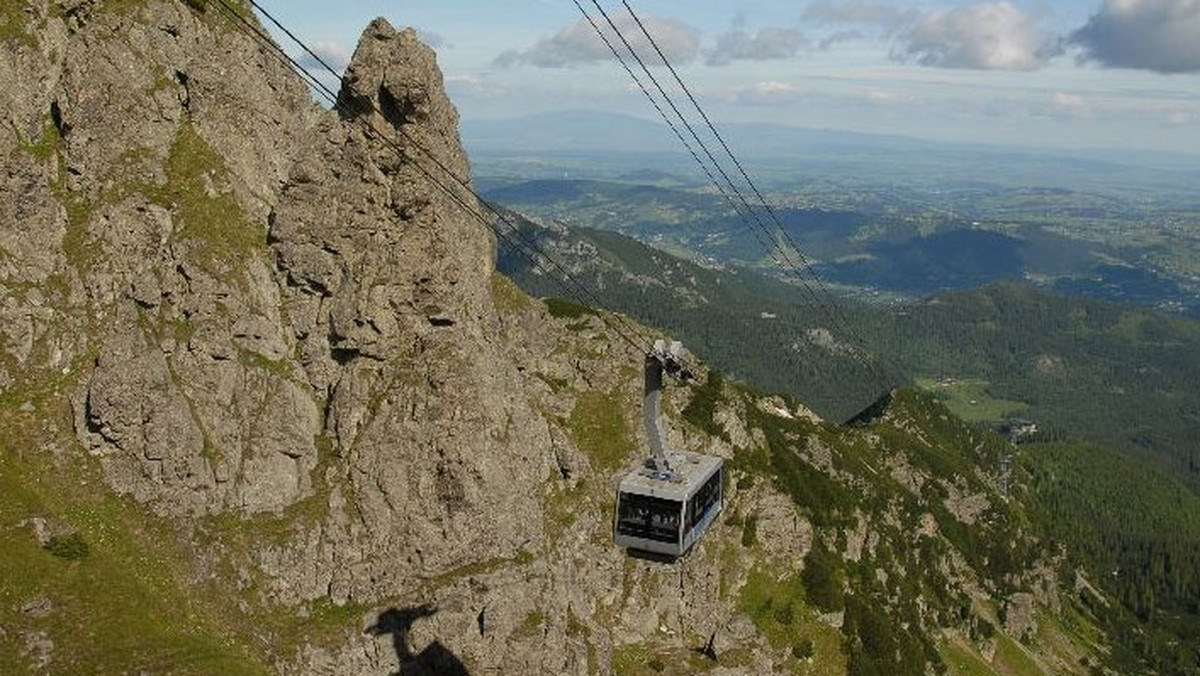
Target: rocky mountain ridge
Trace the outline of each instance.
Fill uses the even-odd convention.
[[[919,674],[956,657],[1061,672],[1082,671],[1100,662],[1104,639],[1037,620],[1063,594],[1019,509],[998,497],[994,470],[1002,442],[968,429],[922,398],[902,392],[874,423],[857,430],[821,423],[799,405],[706,376],[703,386],[669,391],[670,442],[678,448],[721,455],[729,460],[726,515],[690,556],[669,564],[633,558],[611,546],[613,487],[644,447],[638,420],[642,358],[586,309],[531,299],[494,272],[493,236],[423,176],[420,152],[399,156],[391,144],[364,130],[364,117],[402,146],[414,139],[465,183],[471,175],[432,50],[380,19],[368,26],[343,80],[341,113],[315,107],[300,80],[218,12],[176,0],[29,0],[4,8],[0,55],[0,146],[6,197],[0,216],[0,552],[0,671],[7,673],[216,673],[365,674],[404,673],[871,673],[888,668]]]

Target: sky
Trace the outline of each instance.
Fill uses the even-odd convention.
[[[931,140],[1070,149],[1112,148],[1200,154],[1200,0],[983,0],[919,2],[912,0],[627,0],[632,16],[621,0],[578,0],[616,46],[622,46],[597,8],[597,2],[665,86],[671,79],[634,19],[639,19],[718,126],[723,123],[766,122],[806,127],[904,135]],[[563,110],[618,112],[656,120],[658,115],[571,0],[257,0],[264,7],[340,69],[349,61],[361,30],[378,15],[399,27],[412,26],[436,50],[449,92],[463,119],[492,119]]]

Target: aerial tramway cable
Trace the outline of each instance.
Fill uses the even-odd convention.
[[[423,175],[471,216],[493,232],[509,249],[521,255],[545,275],[556,280],[563,289],[587,310],[600,318],[603,323],[641,354],[650,354],[650,349],[644,346],[653,344],[622,315],[612,314],[627,330],[615,324],[602,312],[596,310],[580,294],[586,295],[598,305],[603,305],[592,291],[578,280],[564,267],[522,234],[509,219],[489,205],[464,181],[402,128],[395,128],[408,143],[419,150],[465,191],[492,213],[494,219],[490,221],[455,191],[443,183],[401,146],[375,127],[369,118],[359,118],[365,120],[364,129],[387,145],[420,171]],[[335,93],[277,45],[255,25],[251,23],[225,0],[204,0],[211,5],[216,4],[235,27],[261,44],[276,58],[293,70],[334,108],[342,112],[347,112]],[[341,76],[272,15],[253,0],[249,3],[336,77]],[[524,247],[494,225],[497,220],[504,223],[514,236],[524,241]],[[529,250],[555,267],[559,272],[558,278],[532,255]],[[371,106],[377,114],[383,114],[372,101]]]
[[[669,107],[715,169],[724,180],[724,184],[713,174],[709,167],[693,149],[691,144],[683,138],[675,123],[662,108],[638,76],[634,74],[624,58],[577,0],[573,0],[602,40],[634,80],[643,93],[651,102],[664,121],[675,133],[713,183],[719,193],[730,205],[780,267],[786,267],[772,251],[785,255],[781,247],[770,244],[770,232],[687,119],[629,41],[608,14],[596,0],[591,0],[608,25],[617,36]],[[800,278],[801,286],[816,304],[821,305],[821,301]],[[754,229],[754,224],[746,217],[745,212],[758,224],[758,230]],[[737,197],[736,202],[730,192]],[[759,235],[760,229],[764,236]]]
[[[766,239],[755,234],[784,274],[790,271],[816,305],[837,328],[839,324],[866,352],[866,342],[839,309],[832,296],[796,243],[792,240],[742,166],[717,131],[644,25],[626,3],[626,7],[660,57],[689,97],[701,115],[773,218],[777,227],[804,264],[809,274],[824,295],[824,300],[809,287],[798,267],[789,257],[786,251],[778,242],[766,243],[774,238],[765,225],[689,122],[676,105],[669,94],[654,75],[621,30],[596,0],[591,0],[612,30],[619,38],[675,114],[700,146],[747,211],[753,216],[754,223],[745,218],[702,162],[702,167],[752,232],[756,223]],[[889,377],[880,367],[864,357],[863,365],[874,374],[885,389],[889,384]],[[629,68],[621,55],[611,44],[576,0],[577,6],[628,72]],[[669,126],[673,126],[672,122],[635,75],[635,80]],[[693,151],[693,158],[700,161]]]
[[[679,74],[627,0],[621,0],[624,6],[661,59],[673,77],[713,135],[737,169],[790,247],[799,258],[801,263],[822,292],[828,297],[832,296],[822,279],[796,242],[792,239],[773,208],[755,184],[739,159],[735,156],[727,142],[717,129]],[[830,304],[842,323],[856,340],[866,348],[865,342],[851,323],[846,318],[836,302]]]
[[[786,251],[777,241],[767,244],[774,239],[769,230],[687,119],[620,29],[597,0],[591,0],[608,25],[619,38],[676,116],[712,163],[754,221],[746,218],[728,193],[682,135],[658,102],[578,0],[572,0],[577,8],[672,130],[741,219],[768,251],[783,273],[790,272],[817,306],[836,327],[840,325],[864,350],[863,365],[874,374],[883,388],[889,387],[892,380],[884,370],[870,358],[866,342],[832,299],[832,295],[799,247],[789,235],[776,214],[705,112],[640,19],[633,11],[626,0],[622,2],[658,55],[692,103],[771,218],[825,298],[814,292]],[[755,228],[755,224],[763,231],[764,239]]]
[[[662,107],[637,74],[633,71],[624,58],[587,12],[583,8],[577,0],[573,0],[577,7],[592,26],[597,34],[634,82],[647,98],[663,120],[716,188],[720,196],[730,204],[738,218],[749,225],[741,209],[707,164],[702,159],[691,143],[684,136],[675,123]],[[773,247],[769,242],[769,233],[766,238],[756,229],[750,226],[750,231],[769,254],[775,257],[771,252]],[[820,299],[815,296],[809,287],[800,280],[802,289],[807,292],[814,303],[820,304]],[[693,130],[691,135],[699,142],[698,138]],[[669,105],[671,100],[663,94]],[[687,121],[679,116],[686,126]],[[776,258],[776,263],[783,267]],[[747,204],[743,198],[742,203]],[[711,153],[707,155],[712,158]]]

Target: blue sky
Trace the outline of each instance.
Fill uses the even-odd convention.
[[[1007,0],[920,2],[905,0],[629,0],[717,122],[773,122],[801,126],[900,134],[930,139],[1065,148],[1122,148],[1200,153],[1200,0]],[[489,0],[394,1],[259,0],[268,10],[330,58],[342,63],[349,59],[362,28],[378,15],[398,26],[414,26],[436,49],[453,99],[465,119],[499,118],[564,109],[615,111],[652,119],[656,114],[595,35],[571,0]],[[600,0],[600,4],[647,57],[651,54],[619,0]],[[591,0],[580,2],[603,25]]]

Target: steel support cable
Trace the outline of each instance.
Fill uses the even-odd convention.
[[[702,160],[700,156],[679,130],[676,124],[661,106],[654,96],[647,87],[632,69],[626,61],[624,57],[608,38],[584,8],[580,4],[579,0],[574,0],[576,6],[592,26],[596,33],[620,63],[625,69],[625,71],[642,92],[658,112],[662,119],[684,146],[692,157],[711,181],[722,198],[732,206],[735,215],[736,213],[739,220],[744,222],[749,227],[750,231],[767,252],[767,255],[775,259],[775,264],[787,273],[786,266],[775,254],[773,250],[778,251],[780,246],[770,244],[770,234],[767,230],[766,225],[762,225],[761,230],[766,236],[765,238],[750,222],[743,213],[742,208],[738,207],[738,203],[731,197],[725,187],[708,166],[708,164]],[[821,299],[817,297],[803,280],[797,274],[797,280],[800,285],[819,308],[821,305]],[[666,99],[669,105],[672,100],[660,86],[659,90],[661,95]],[[612,24],[611,19],[608,23],[619,36],[621,32]],[[633,52],[627,41],[624,45],[629,48],[632,55],[637,59],[637,53]],[[742,202],[748,210],[751,206],[742,198]],[[685,126],[688,122],[680,116],[680,120],[683,120]],[[697,142],[700,142],[703,149],[703,142],[696,138]],[[716,164],[716,168],[720,171],[720,164]],[[696,137],[695,131],[692,131],[692,137]],[[714,156],[705,150],[710,158]],[[754,216],[754,210],[750,210],[750,214]],[[643,63],[642,68],[646,71],[646,67]],[[678,107],[675,114],[679,114]],[[726,179],[726,184],[731,182]]]
[[[630,67],[624,58],[578,1],[574,0],[577,7],[588,21],[601,39],[649,101],[664,121],[717,189],[720,196],[728,202],[739,219],[748,223],[740,208],[717,178],[678,128],[643,82]],[[771,244],[751,226],[751,232],[770,255]],[[817,301],[814,295],[813,300]]]
[[[377,129],[366,119],[365,130],[392,148],[399,155],[419,170],[428,180],[446,194],[467,213],[493,232],[511,250],[521,255],[540,271],[555,281],[587,310],[597,315],[606,326],[611,329],[639,353],[648,354],[650,350],[638,344],[638,340],[651,344],[637,330],[631,330],[639,340],[631,339],[628,334],[610,322],[603,312],[598,312],[550,271],[519,244],[503,232],[459,195],[444,184],[419,162],[412,158],[406,150]],[[216,2],[235,27],[260,42],[279,60],[297,73],[308,84],[313,87],[336,109],[346,112],[333,92],[277,45],[256,26],[248,21],[224,0],[204,0],[211,5]],[[446,173],[457,179],[452,172],[401,129],[397,130],[437,164]],[[559,265],[567,279],[595,299],[594,295]],[[507,225],[513,233],[520,235],[519,230],[508,220],[493,210],[493,214]],[[479,204],[487,204],[470,187],[457,180],[460,185],[476,199]],[[534,244],[528,244],[537,255],[553,263],[558,264]],[[629,327],[627,320],[619,315],[614,315]],[[267,15],[266,11],[252,2],[258,10]],[[312,54],[311,50],[297,40],[305,50]],[[269,17],[276,25],[280,25],[273,17]]]
[[[620,52],[608,38],[592,17],[582,6],[578,0],[573,0],[574,4],[606,46],[657,112],[661,118],[715,187],[720,195],[733,209],[738,219],[747,225],[752,233],[780,268],[785,267],[772,252],[772,244],[750,224],[739,206],[679,129],[641,79],[633,70]],[[796,275],[802,289],[808,292],[814,302],[820,307],[820,301],[800,277]],[[630,48],[636,59],[636,53]]]
[[[729,203],[738,219],[744,223],[785,275],[790,271],[788,266],[772,251],[778,249],[778,245],[770,243],[770,236],[764,224],[761,228],[762,235],[746,217],[736,202],[678,128],[676,124],[666,112],[640,78],[629,65],[625,58],[608,38],[588,12],[581,6],[578,0],[573,0],[575,5],[599,37],[654,108],[664,122],[707,176],[723,199]],[[816,306],[828,315],[830,313],[800,275],[791,270],[801,289],[805,291]],[[631,46],[626,42],[633,56],[638,58]],[[670,104],[670,100],[659,86],[659,90]],[[609,20],[609,24],[620,35],[619,31]]]
[[[798,258],[810,277],[828,298],[832,295],[821,278],[796,242],[790,236],[773,208],[765,198],[741,163],[686,84],[627,0],[621,0],[623,5],[689,100],[725,153],[733,163],[742,177]],[[836,303],[828,302],[826,311],[834,321],[841,323],[857,342],[866,347],[866,342]],[[796,268],[795,264],[788,260],[789,266]],[[614,24],[612,29],[617,30]]]
[[[654,75],[650,72],[645,63],[602,7],[598,4],[598,0],[592,0],[592,2],[602,14],[611,28],[621,39],[663,97],[667,100],[669,105],[686,127],[696,141],[702,148],[709,159],[716,167],[726,182],[753,217],[755,221],[763,231],[768,240],[772,239],[771,233],[756,211],[751,206],[714,156],[678,108]],[[809,290],[803,275],[799,273],[800,268],[790,258],[785,248],[775,240],[773,245],[764,245],[773,248],[784,261],[779,266],[792,268],[796,278],[803,288],[810,291],[810,296],[831,321],[837,323],[843,323],[848,332],[852,332],[851,326],[838,316],[835,304],[830,301],[824,301],[817,295]],[[637,24],[649,41],[660,58],[683,87],[682,80],[656,42],[646,29],[638,16],[633,13],[631,8],[626,4],[627,8]],[[811,277],[828,297],[829,293],[811,267],[797,245],[789,240],[789,244],[805,264]],[[775,221],[776,225],[786,238],[787,234],[776,216]],[[690,91],[684,86],[685,91],[695,104],[695,98],[690,96]],[[769,212],[774,213],[766,204],[765,200],[761,200]],[[750,181],[751,186],[760,197],[762,196]],[[707,121],[707,117],[701,109],[702,117]],[[740,169],[741,163],[733,158]],[[749,179],[743,169],[742,175]],[[710,122],[709,128],[715,131]]]
[[[791,248],[799,258],[804,267],[823,293],[828,296],[832,295],[821,278],[796,242],[790,236],[774,209],[766,199],[713,123],[698,101],[627,0],[621,0],[623,5],[630,14],[643,34],[650,43],[688,99],[755,195]],[[837,305],[833,303],[833,308],[840,316],[839,321],[845,325],[855,339],[865,347],[865,341]],[[897,370],[902,373],[902,369]]]
[[[750,177],[742,164],[733,153],[724,138],[717,129],[673,66],[639,17],[626,0],[621,1],[642,32],[700,116],[709,130],[738,170],[740,174],[781,232],[789,241],[789,245],[793,248],[816,282],[823,285],[821,279],[817,275],[799,247],[791,240],[777,215]]]
[[[728,202],[739,220],[748,225],[750,231],[780,268],[785,267],[772,252],[772,245],[749,222],[739,207],[720,182],[675,124],[643,82],[628,64],[625,59],[578,1],[574,0],[576,6],[609,50],[618,61],[667,125],[715,187],[722,198]],[[819,300],[797,275],[802,288],[809,293],[815,303],[819,304]]]
[[[597,0],[590,0],[614,32],[665,101],[724,180],[726,184],[745,209],[769,238],[770,234],[766,226],[707,146],[697,133],[692,125],[678,108],[674,101],[651,71],[636,50]],[[776,243],[774,248],[784,256],[787,263],[786,254]],[[747,225],[753,225],[747,220]]]
[[[664,121],[681,141],[717,188],[771,256],[785,275],[790,272],[808,296],[837,328],[838,324],[865,348],[861,364],[886,388],[891,380],[884,371],[870,359],[866,347],[866,343],[848,321],[840,317],[835,304],[818,296],[777,241],[771,242],[772,237],[766,225],[753,209],[681,112],[612,19],[595,0],[591,0],[613,31],[619,38],[685,127],[750,213],[765,236],[761,236],[709,169],[678,130],[675,124],[627,63],[624,58],[578,1],[573,0],[575,5],[592,26],[597,34],[652,104]],[[660,56],[669,67],[664,54],[659,51]],[[831,294],[822,286],[826,296]]]
[[[756,236],[784,274],[790,269],[792,275],[820,311],[825,314],[835,328],[841,327],[865,347],[865,343],[848,322],[839,315],[834,304],[821,298],[809,285],[795,263],[789,258],[786,250],[772,236],[769,229],[743,195],[686,118],[631,44],[597,0],[591,2],[601,14],[669,106],[685,127],[753,219],[753,223],[742,215],[736,204],[730,200],[739,215],[753,232],[755,223],[763,233],[763,237]],[[576,6],[583,12],[600,36],[626,68],[627,72],[630,70],[621,57],[576,0]],[[881,381],[882,386],[887,387],[887,377],[865,358],[862,364]],[[669,126],[673,126],[671,121],[660,108],[642,85],[638,82]],[[720,184],[705,168],[707,172],[726,199],[730,199]],[[669,67],[665,54],[658,50],[660,56]]]
[[[720,182],[678,129],[675,123],[659,104],[657,100],[589,14],[577,0],[573,0],[577,8],[616,59],[650,102],[663,120],[688,151],[717,189],[720,195],[730,204],[734,211],[760,243],[785,275],[790,272],[815,305],[836,323],[836,318],[796,271],[790,261],[784,262],[775,252],[783,253],[777,242],[772,245],[770,234],[765,225],[756,217],[763,235],[745,215]],[[607,22],[650,78],[654,78],[633,48],[610,18],[605,14]],[[704,145],[662,87],[655,81],[658,90],[683,123],[688,126],[693,137],[703,148]],[[705,146],[705,153],[720,171],[720,166]],[[742,197],[741,202],[754,215],[746,200]],[[864,365],[870,371],[873,366],[864,360]],[[726,174],[726,182],[736,189]],[[597,6],[603,15],[603,10]]]

